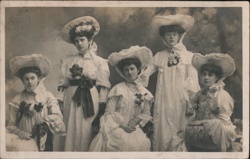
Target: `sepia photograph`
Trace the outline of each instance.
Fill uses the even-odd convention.
[[[0,106],[0,159],[19,158],[144,158],[249,158],[249,3],[232,1],[228,2],[170,1],[1,1],[1,36],[0,45],[1,53],[0,62],[1,66],[0,87],[1,91]]]

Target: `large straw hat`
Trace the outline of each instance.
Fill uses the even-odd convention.
[[[41,54],[30,54],[32,55],[17,56],[10,60],[9,64],[13,75],[16,75],[14,76],[19,77],[19,75],[18,73],[21,68],[35,66],[39,67],[41,71],[41,76],[42,78],[47,76],[50,72],[52,68],[51,63],[46,57]]]
[[[73,27],[77,26],[78,25],[79,25],[79,29],[77,30],[91,30],[93,26],[94,27],[95,27],[94,35],[93,36],[97,35],[98,34],[100,30],[100,26],[96,19],[90,16],[85,16],[78,18],[66,24],[63,28],[61,32],[61,36],[65,42],[72,43],[70,39],[70,37],[69,33]]]
[[[113,66],[115,66],[115,68],[120,75],[124,78],[123,70],[119,70],[121,69],[116,65],[123,59],[128,58],[138,58],[140,60],[141,64],[141,70],[147,67],[150,62],[151,59],[153,55],[152,54],[151,50],[144,46],[143,47],[135,46],[131,46],[130,48],[121,50],[120,52],[115,52],[111,54],[108,58],[109,63]]]
[[[187,15],[179,14],[174,14],[176,15],[159,16],[155,16],[153,19],[151,24],[153,29],[156,33],[159,33],[159,30],[161,26],[178,25],[179,25],[186,31],[190,29],[194,24],[194,20],[191,16]]]
[[[195,53],[193,57],[192,62],[193,66],[199,71],[201,66],[205,64],[213,64],[219,66],[222,70],[223,72],[222,79],[224,79],[229,76],[233,74],[235,70],[235,65],[234,61],[231,56],[227,55],[229,54],[217,53],[213,53],[205,55],[206,56],[196,53]]]

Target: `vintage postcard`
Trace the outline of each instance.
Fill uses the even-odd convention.
[[[6,159],[19,158],[159,158],[249,158],[249,3],[233,1],[228,2],[172,1],[2,1],[0,18],[1,36],[0,44],[1,54],[0,60],[1,68],[0,88],[1,92],[0,119],[0,158]]]

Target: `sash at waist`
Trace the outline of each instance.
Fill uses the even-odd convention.
[[[90,91],[91,88],[95,85],[96,81],[84,76],[83,76],[79,79],[77,79],[69,80],[69,85],[72,86],[78,86],[72,98],[76,103],[78,107],[81,106],[82,106],[83,112],[84,117],[87,118],[91,117],[95,114],[94,111],[94,107],[92,97]]]

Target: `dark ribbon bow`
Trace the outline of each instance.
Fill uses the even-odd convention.
[[[34,109],[38,112],[39,112],[43,109],[43,105],[40,103],[34,105]]]
[[[30,117],[34,116],[34,112],[29,110],[29,106],[30,108],[31,104],[29,104],[24,101],[23,100],[20,104],[19,110],[20,114],[20,115],[16,122],[17,122],[17,125],[19,125],[20,121],[23,116],[24,115],[28,117]]]
[[[78,81],[78,85],[79,85],[74,94],[72,99],[76,102],[78,107],[82,105],[84,117],[87,118],[88,118],[94,115],[95,114],[94,111],[93,101],[91,95],[90,90],[94,85],[95,84],[94,81],[89,78],[82,75],[81,77]],[[73,83],[72,85],[74,85]]]

